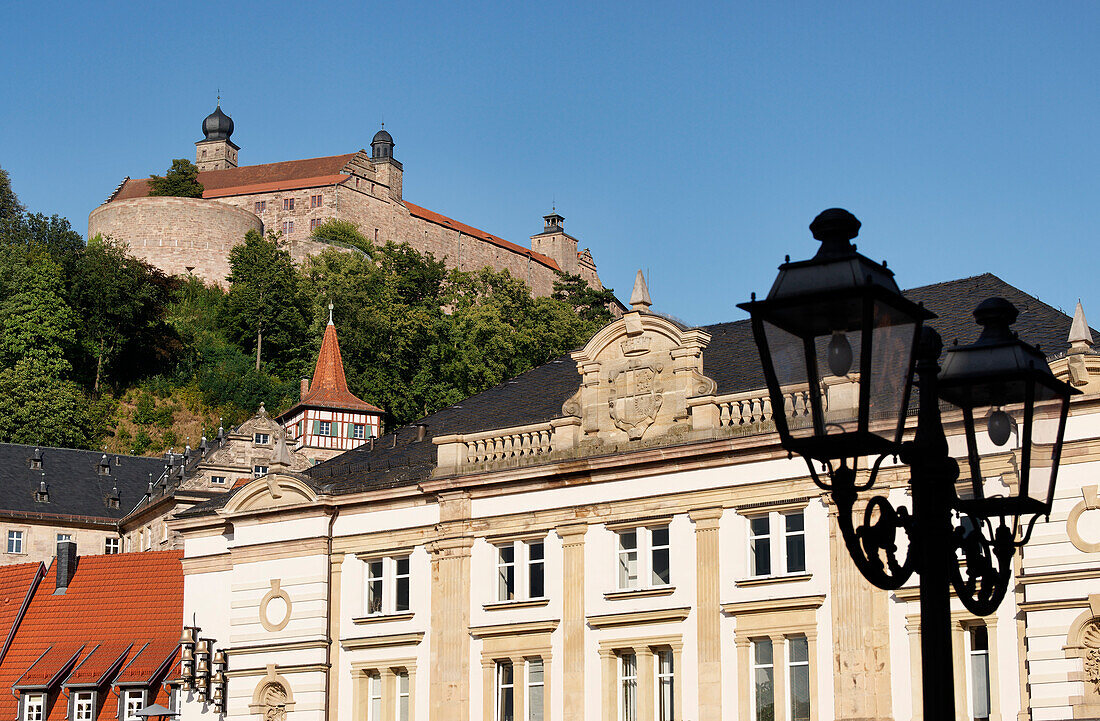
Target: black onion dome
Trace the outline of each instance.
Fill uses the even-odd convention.
[[[234,125],[232,119],[222,111],[219,104],[215,111],[205,118],[202,125],[203,132],[206,140],[229,140],[234,129]]]
[[[372,141],[372,145],[375,143],[386,143],[393,144],[393,140],[391,135],[383,129],[382,129],[376,133]]]

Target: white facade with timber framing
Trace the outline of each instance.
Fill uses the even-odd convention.
[[[915,587],[888,593],[872,588],[853,566],[838,530],[836,513],[809,478],[805,464],[780,448],[747,321],[690,329],[648,311],[649,293],[639,284],[629,313],[602,330],[582,349],[430,416],[367,445],[299,474],[282,469],[182,514],[171,523],[184,537],[185,615],[230,649],[228,717],[302,720],[559,721],[919,719],[919,628]],[[1019,336],[1047,348],[1070,348],[1051,362],[1056,372],[1086,392],[1073,401],[1054,514],[1039,525],[1016,570],[1018,588],[992,617],[976,618],[954,605],[957,718],[1007,721],[1094,718],[1100,686],[1100,515],[1095,479],[1100,475],[1100,362],[1084,321],[1070,318],[994,277],[984,275],[908,291],[941,317],[932,323],[948,338],[968,342],[978,334],[969,312],[988,295],[1004,296],[1020,308]],[[883,491],[900,504],[907,498],[905,467],[892,465],[879,475]],[[210,718],[202,705],[184,698],[181,721]],[[962,450],[960,418],[945,418],[952,449]],[[843,382],[829,387],[829,403],[843,403],[848,389]],[[799,413],[800,388],[791,387],[789,412]]]

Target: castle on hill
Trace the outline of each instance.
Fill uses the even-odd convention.
[[[125,178],[104,203],[89,214],[88,238],[100,233],[128,243],[131,253],[170,274],[192,275],[224,286],[229,272],[228,253],[250,230],[279,232],[297,263],[329,246],[312,238],[312,231],[330,218],[353,221],[365,236],[377,243],[406,242],[419,251],[444,259],[448,267],[472,271],[488,266],[526,281],[536,296],[550,295],[558,272],[580,275],[595,289],[603,288],[590,250],[578,250],[578,240],[564,231],[564,218],[555,212],[545,216],[543,230],[531,237],[529,249],[407,201],[403,196],[403,166],[392,154],[396,143],[384,128],[374,135],[370,149],[341,155],[238,167],[238,147],[231,139],[235,124],[219,105],[202,123],[204,138],[196,143],[196,162],[204,192],[202,198],[149,197],[149,180]]]

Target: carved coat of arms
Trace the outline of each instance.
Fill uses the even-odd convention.
[[[658,382],[661,364],[639,364],[630,366],[624,370],[609,372],[610,389],[609,402],[610,415],[617,427],[627,433],[630,440],[638,440],[655,420],[663,401]]]

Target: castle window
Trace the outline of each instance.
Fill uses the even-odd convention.
[[[318,194],[319,195],[311,195],[311,208],[318,208],[322,207],[322,195]]]
[[[211,483],[215,485],[226,485],[226,476],[211,476]]]
[[[109,537],[105,539],[105,546],[104,553],[109,555],[120,553],[121,547],[121,539],[117,537]]]
[[[260,445],[265,445],[270,443],[270,435],[266,433],[254,433],[254,443]]]
[[[312,231],[321,225],[323,221],[320,219],[314,218],[310,220],[310,230]]]
[[[283,210],[290,210],[290,211],[294,210],[295,204],[295,198],[283,198]]]
[[[263,465],[254,465],[253,472],[253,477],[258,478],[267,474],[268,472],[268,467]]]
[[[282,221],[282,231],[284,235],[289,235],[293,234],[294,230],[294,220],[288,221]]]
[[[254,205],[255,213],[263,213],[266,209],[266,201],[256,201]]]
[[[17,530],[8,530],[7,545],[7,553],[12,554],[23,554],[23,531]]]

